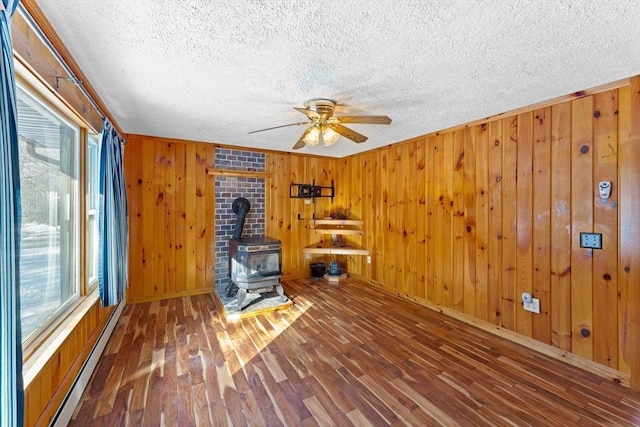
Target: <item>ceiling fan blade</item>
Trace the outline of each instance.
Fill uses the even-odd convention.
[[[307,122],[297,122],[299,123],[294,123],[283,125],[267,128],[253,131],[247,132],[250,134],[266,131],[276,129],[290,126],[294,126],[305,125],[310,124]]]
[[[393,121],[387,116],[341,116],[339,117],[335,117],[339,123],[356,123],[379,124],[383,124],[388,125]]]
[[[304,138],[309,134],[313,127],[313,125],[305,130],[299,139],[293,147],[295,150],[302,148],[305,146]]]
[[[295,107],[294,108],[294,109],[304,114],[311,120],[316,120],[321,118],[321,115],[314,111],[305,108]]]
[[[338,123],[334,123],[329,125],[328,126],[341,135],[357,143],[365,142],[368,138],[365,136],[344,126]]]

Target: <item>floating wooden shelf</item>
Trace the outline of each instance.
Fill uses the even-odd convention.
[[[330,234],[353,235],[361,235],[363,234],[362,230],[354,226],[348,226],[340,227],[321,225],[319,225],[313,228],[317,233],[322,234]]]
[[[346,220],[324,219],[319,220],[312,220],[310,228],[321,234],[330,234],[353,235],[362,235],[362,229],[361,231],[362,221],[360,220]]]
[[[311,229],[320,234],[351,235],[363,235],[361,227],[364,222],[360,220],[332,219],[317,219],[311,221]],[[302,248],[304,253],[340,255],[361,255],[368,256],[370,252],[366,249],[349,243],[345,246],[334,246],[332,241],[322,241],[319,243]]]
[[[362,220],[357,220],[335,219],[316,219],[311,221],[313,226],[321,225],[326,226],[335,226],[333,227],[342,226],[362,226],[363,222]]]
[[[338,247],[333,245],[332,241],[326,241],[328,242],[323,242],[313,245],[308,246],[303,248],[303,253],[323,254],[340,255],[369,255],[369,251],[365,249],[355,245],[349,244],[343,247]]]

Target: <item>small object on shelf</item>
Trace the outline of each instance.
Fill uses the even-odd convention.
[[[333,246],[338,247],[344,247],[348,244],[347,243],[344,237],[341,236],[343,235],[336,235],[336,237],[333,241]]]
[[[340,276],[342,273],[339,263],[336,261],[332,261],[329,265],[329,270],[328,268],[327,274],[330,276]]]
[[[333,212],[335,213],[331,213],[330,216],[333,219],[347,220],[347,216],[345,213],[339,212]]]

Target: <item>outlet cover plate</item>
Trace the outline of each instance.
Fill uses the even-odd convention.
[[[598,249],[602,249],[602,233],[590,233],[580,232],[580,247],[583,248]]]
[[[540,312],[540,300],[536,298],[533,298],[531,302],[527,303],[523,303],[523,306],[524,310],[539,314]]]

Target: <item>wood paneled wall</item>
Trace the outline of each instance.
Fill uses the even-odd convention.
[[[338,185],[349,186],[343,201],[355,216],[364,220],[364,245],[372,254],[371,265],[362,257],[347,257],[348,270],[412,299],[431,302],[500,326],[615,369],[638,377],[637,345],[638,281],[640,242],[638,211],[639,196],[640,136],[636,123],[640,122],[638,78],[631,85],[477,125],[428,136],[340,160]],[[603,250],[579,248],[579,232],[602,232]],[[522,310],[521,293],[530,292],[542,302],[540,315]],[[613,188],[609,200],[599,198],[598,182],[613,181]]]
[[[25,390],[25,426],[49,425],[60,405],[64,402],[66,395],[73,385],[84,363],[90,355],[93,347],[99,338],[115,307],[101,308],[100,300],[96,300],[65,339],[60,341],[59,345],[45,363],[38,361],[37,363],[42,365],[29,383]],[[25,367],[35,362],[31,361],[26,362]]]
[[[213,222],[214,186],[213,177],[207,174],[207,168],[214,168],[215,145],[202,144],[135,135],[128,135],[125,153],[125,166],[129,206],[130,245],[129,260],[129,286],[126,302],[131,303],[161,299],[212,291],[214,277],[214,231]]]
[[[209,292],[213,289],[215,261],[214,254],[214,176],[206,171],[215,167],[215,145],[138,135],[128,135],[125,153],[125,163],[129,204],[130,230],[130,286],[126,297],[129,303],[162,299],[185,295]],[[309,232],[309,222],[315,210],[315,215],[324,215],[332,209],[331,199],[317,199],[315,204],[306,205],[302,199],[290,199],[290,186],[292,182],[311,183],[314,178],[317,185],[330,185],[335,173],[336,160],[292,154],[266,152],[266,235],[283,240],[283,273],[285,277],[299,277],[308,273],[308,260],[304,259],[301,249],[305,245],[312,243],[316,237]],[[263,177],[265,173],[259,172],[255,175]]]
[[[283,276],[288,277],[301,277],[310,275],[309,263],[319,260],[329,261],[327,257],[314,255],[307,260],[302,252],[303,247],[319,242],[323,236],[315,233],[311,228],[312,217],[322,218],[342,207],[339,194],[333,201],[329,198],[317,198],[313,204],[304,203],[306,199],[290,198],[290,183],[298,183],[311,184],[315,179],[315,185],[326,186],[331,186],[332,180],[336,180],[338,160],[330,158],[316,157],[285,153],[267,153],[266,161],[268,174],[266,200],[266,234],[282,241],[283,265]],[[336,192],[347,185],[335,182]]]

